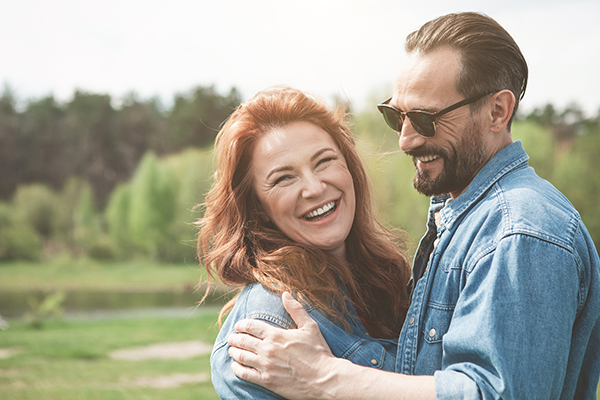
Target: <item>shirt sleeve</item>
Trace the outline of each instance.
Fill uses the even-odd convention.
[[[221,399],[226,400],[245,399],[249,400],[254,399],[284,399],[284,398],[260,386],[241,379],[236,376],[231,368],[233,361],[228,352],[230,345],[225,341],[218,345],[213,351],[211,357],[211,377],[214,388]]]
[[[572,332],[579,306],[580,272],[575,257],[570,249],[535,237],[522,234],[515,234],[502,239],[495,250],[482,257],[467,275],[448,331],[443,338],[442,370],[435,373],[436,393],[439,399],[461,398],[476,399],[525,398],[530,399],[559,398],[569,361]]]
[[[284,308],[279,295],[271,292],[258,283],[247,286],[239,296],[235,305],[229,314],[214,345],[210,360],[211,368],[211,377],[214,388],[220,398],[225,400],[242,399],[282,399],[284,398],[260,386],[238,378],[230,367],[234,361],[229,354],[229,346],[227,339],[233,333],[235,323],[244,318],[258,319],[279,328],[286,329],[293,327],[293,321]]]

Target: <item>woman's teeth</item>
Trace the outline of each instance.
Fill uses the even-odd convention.
[[[334,210],[336,206],[336,202],[332,200],[332,202],[326,204],[319,208],[308,213],[304,215],[304,218],[308,220],[315,220],[325,216],[326,214],[330,214]]]

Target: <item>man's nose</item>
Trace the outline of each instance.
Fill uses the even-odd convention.
[[[398,132],[399,136],[399,146],[402,151],[405,152],[409,151],[418,147],[425,143],[425,138],[416,132],[409,118],[406,118],[403,124],[400,132]]]

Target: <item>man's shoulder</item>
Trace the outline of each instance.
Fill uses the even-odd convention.
[[[511,210],[518,211],[524,214],[524,218],[528,217],[536,220],[543,219],[547,216],[554,220],[559,219],[565,219],[570,220],[574,218],[579,218],[579,214],[569,200],[556,188],[548,181],[538,176],[531,166],[508,175],[497,182],[497,190],[501,195],[501,201]]]
[[[580,215],[567,198],[549,182],[539,177],[532,168],[530,167],[509,174],[498,181],[487,196],[494,204],[494,211],[502,214],[503,234],[521,233],[552,240],[565,241],[565,245],[572,241],[581,221]]]

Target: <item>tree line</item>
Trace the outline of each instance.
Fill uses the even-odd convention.
[[[172,107],[168,110],[163,110],[158,99],[141,100],[134,94],[127,95],[116,108],[110,95],[76,91],[70,101],[63,104],[59,103],[52,95],[28,101],[20,111],[17,98],[7,86],[0,98],[0,196],[0,200],[11,199],[20,184],[43,183],[56,190],[61,189],[70,177],[76,176],[88,182],[91,186],[96,204],[103,209],[110,194],[116,185],[131,178],[143,155],[150,151],[160,156],[177,152],[188,147],[202,147],[212,142],[221,124],[241,101],[238,91],[233,87],[226,95],[218,94],[213,86],[194,88],[188,92],[175,95]]]
[[[176,95],[171,110],[164,110],[156,100],[141,100],[132,94],[116,105],[109,95],[76,92],[71,101],[60,105],[52,96],[30,101],[21,107],[10,90],[5,90],[0,101],[0,261],[24,259],[41,260],[59,255],[90,257],[105,260],[125,260],[139,257],[162,262],[195,262],[195,222],[203,213],[198,207],[212,182],[213,162],[212,144],[221,124],[242,101],[235,87],[222,96],[212,87],[198,87],[184,94]],[[559,111],[550,104],[518,117],[512,129],[514,138],[522,141],[531,158],[530,163],[542,177],[548,179],[573,202],[598,245],[600,238],[600,217],[595,200],[600,194],[600,173],[594,163],[600,151],[600,115],[588,119],[575,104]],[[423,232],[428,200],[412,188],[413,166],[411,160],[399,151],[396,133],[387,128],[375,107],[352,116],[352,127],[375,190],[376,207],[382,220],[407,232],[407,238],[415,242]]]

